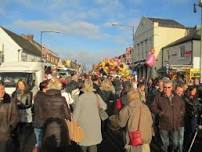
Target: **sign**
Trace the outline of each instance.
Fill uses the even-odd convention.
[[[199,78],[200,76],[200,69],[196,69],[192,68],[191,70],[190,68],[190,78]]]
[[[184,57],[188,57],[192,55],[192,51],[190,50],[188,51],[184,51]]]

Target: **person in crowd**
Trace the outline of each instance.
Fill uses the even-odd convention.
[[[112,115],[114,111],[114,105],[115,95],[114,88],[110,80],[106,79],[102,81],[101,84],[100,88],[101,90],[101,97],[107,105],[107,110],[105,111],[109,114],[107,115]]]
[[[153,133],[152,124],[152,118],[151,113],[149,109],[141,100],[139,96],[139,92],[137,90],[133,89],[131,89],[128,93],[127,95],[128,101],[126,106],[122,108],[118,115],[114,115],[110,117],[111,123],[115,125],[113,126],[119,126],[122,128],[126,128],[126,141],[125,146],[126,152],[150,152],[150,147],[149,145],[152,139],[152,131]],[[135,147],[132,146],[131,143],[128,132],[139,130],[141,133],[143,141],[143,144],[139,146]]]
[[[125,106],[127,103],[127,94],[129,90],[133,87],[132,84],[133,83],[126,83],[128,84],[123,84],[123,87],[120,97],[122,105]]]
[[[196,130],[198,126],[198,121],[200,118],[201,110],[202,106],[198,99],[197,92],[197,86],[190,86],[187,91],[187,94],[185,98],[185,111],[186,109],[185,116],[185,145],[189,145],[190,145],[191,141],[191,139]],[[185,147],[188,148],[187,146]]]
[[[182,114],[183,120],[180,125],[181,125],[179,129],[178,130],[178,152],[183,152],[184,147],[183,149],[184,144],[183,146],[184,142],[184,117]],[[183,106],[181,107],[185,108],[185,104],[184,89],[184,84],[178,84],[176,85],[175,94],[178,96],[182,99],[182,102]]]
[[[195,78],[194,81],[194,85],[198,87],[200,84],[200,80],[197,78]]]
[[[18,113],[16,103],[11,101],[10,95],[5,92],[5,87],[3,82],[1,80],[0,82],[0,121],[1,119],[0,126],[0,151],[3,152],[14,152],[14,149],[12,149],[11,135],[13,130],[14,130],[18,122]]]
[[[93,87],[96,91],[95,93],[97,93],[97,94],[101,95],[101,92],[99,79],[96,75],[92,75]]]
[[[136,77],[134,77],[133,79],[132,77],[131,83],[132,81],[132,85],[134,89],[137,89],[137,85],[138,83]]]
[[[97,144],[101,143],[102,139],[101,128],[101,122],[99,114],[99,109],[97,108],[101,108],[105,110],[107,107],[107,106],[100,96],[97,93],[97,95],[94,93],[95,89],[93,88],[93,84],[92,80],[86,79],[84,83],[83,89],[82,90],[83,92],[84,93],[79,96],[79,100],[76,102],[75,109],[73,113],[73,118],[83,129],[85,134],[83,140],[78,144],[81,146],[82,152],[97,152]]]
[[[12,93],[12,97],[14,101],[17,105],[19,113],[19,122],[16,129],[16,138],[20,152],[27,152],[27,144],[26,144],[29,140],[31,135],[33,134],[32,119],[32,93],[29,89],[28,85],[27,84],[24,80],[19,80],[16,85],[16,90]]]
[[[153,83],[149,85],[147,89],[148,91],[147,90],[146,102],[147,100],[146,104],[147,104],[150,109],[153,102],[157,92],[158,92],[160,87],[159,86],[158,80],[159,81],[158,79],[155,79],[151,82]]]
[[[116,99],[118,99],[121,93],[122,87],[122,83],[119,77],[120,76],[116,76],[116,77],[112,82],[113,85],[115,89],[115,95]]]
[[[47,87],[46,95],[42,103],[41,104],[42,114],[43,121],[42,121],[44,129],[43,131],[42,144],[42,151],[45,152],[65,151],[67,147],[70,142],[70,140],[68,136],[68,129],[65,120],[71,120],[71,116],[70,111],[66,102],[65,97],[61,96],[61,91],[62,85],[59,80],[55,78],[56,79],[51,79],[48,84],[48,89]]]
[[[159,123],[160,135],[162,142],[162,147],[161,145],[162,151],[163,152],[171,152],[175,151],[178,147],[178,131],[180,128],[183,122],[184,118],[184,105],[182,100],[180,97],[173,94],[173,84],[171,80],[166,80],[168,81],[164,81],[164,89],[162,94],[156,97],[152,106],[152,111],[159,116]],[[168,147],[170,147],[172,144],[172,147],[169,151]]]
[[[143,82],[139,82],[138,85],[138,90],[140,98],[140,100],[144,103],[146,103],[146,99],[145,90],[145,83]]]
[[[64,98],[65,97],[68,107],[71,109],[71,106],[74,102],[74,98],[73,100],[72,96],[71,92],[67,92],[66,89],[67,84],[65,84],[63,80],[62,82],[60,81],[62,85],[61,94]]]
[[[48,84],[50,80],[44,80],[44,81],[40,83],[39,88],[40,89],[37,93],[34,98],[34,121],[33,123],[35,136],[36,138],[36,143],[32,152],[39,152],[41,148],[42,143],[43,127],[43,120],[42,113],[43,115],[42,106],[42,101],[43,103],[46,95],[47,94],[45,94],[48,88]]]

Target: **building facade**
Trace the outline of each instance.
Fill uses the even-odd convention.
[[[139,78],[143,78],[148,79],[149,77],[153,77],[157,76],[157,71],[162,65],[162,54],[161,50],[163,47],[176,40],[183,37],[188,34],[188,29],[183,25],[173,20],[168,19],[164,19],[154,18],[143,17],[140,22],[136,30],[134,37],[134,49],[132,53],[133,70],[137,71],[138,77]],[[155,49],[156,64],[153,69],[153,74],[151,75],[148,74],[149,69],[145,63],[145,60],[149,50],[152,50],[150,49]]]
[[[4,62],[17,62],[26,61],[31,62],[36,61],[36,62],[41,60],[41,51],[32,43],[28,40],[25,39],[21,36],[17,35],[17,34],[6,29],[2,27],[0,27],[0,47],[1,63]]]
[[[5,28],[1,27],[0,28],[0,63],[5,62],[30,62],[41,62],[42,60],[46,62],[45,63],[49,65],[53,65],[57,66],[59,61],[59,56],[55,53],[49,49],[44,47],[42,49],[41,45],[34,40],[34,36],[32,35],[19,35]]]
[[[191,32],[186,36],[173,42],[174,43],[169,44],[162,49],[162,55],[163,53],[162,59],[162,63],[164,68],[165,67],[167,66],[171,69],[178,71],[184,71],[192,69],[199,69],[200,67],[200,30],[195,30]]]

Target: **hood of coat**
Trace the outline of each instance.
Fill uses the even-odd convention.
[[[128,103],[128,106],[131,107],[140,107],[143,103],[140,101],[132,101]]]
[[[53,89],[49,89],[51,90],[47,90],[46,95],[53,96],[61,96],[61,90]]]

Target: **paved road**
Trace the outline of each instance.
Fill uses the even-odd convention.
[[[114,132],[109,129],[108,129],[104,132],[103,133],[103,140],[101,144],[99,145],[98,146],[98,152],[124,152],[123,146],[124,147],[121,134],[118,132]],[[191,152],[202,152],[202,130],[201,133],[199,133],[196,140],[195,141]],[[34,132],[30,137],[28,141],[27,140],[26,148],[25,152],[30,152],[33,150],[31,150],[34,145],[35,141]],[[157,144],[153,142],[151,145],[151,152],[161,152],[158,145]],[[79,152],[78,147],[78,145],[76,149],[77,150],[68,150],[68,152]],[[11,151],[14,152],[18,152],[15,150]],[[71,149],[73,149],[72,147]]]

